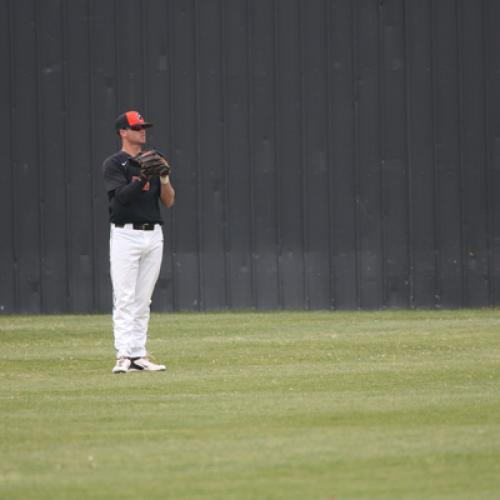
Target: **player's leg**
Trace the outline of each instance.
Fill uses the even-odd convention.
[[[134,347],[132,355],[138,357],[146,355],[146,347],[148,326],[150,314],[150,309],[151,299],[160,271],[163,253],[163,234],[160,226],[157,226],[155,230],[150,232],[146,236],[148,240],[141,257],[138,272],[135,293],[134,324]]]
[[[110,267],[113,290],[113,328],[116,354],[117,358],[126,358],[131,357],[134,343],[134,334],[133,329],[136,282],[138,274],[141,251],[141,242],[136,231],[130,228],[117,228],[111,225],[110,250]]]

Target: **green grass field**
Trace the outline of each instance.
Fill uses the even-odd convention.
[[[190,314],[152,315],[149,347],[155,359],[168,365],[167,372],[112,375],[113,357],[110,316],[0,317],[0,499],[134,499],[138,498],[289,499],[500,499],[500,310],[475,311],[305,312]]]

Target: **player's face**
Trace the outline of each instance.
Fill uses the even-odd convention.
[[[145,144],[146,140],[146,129],[142,127],[136,127],[138,128],[129,129],[130,141],[133,142],[141,144]]]

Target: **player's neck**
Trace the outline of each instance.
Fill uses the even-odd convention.
[[[122,146],[122,151],[123,151],[127,153],[131,156],[135,156],[140,153],[142,149],[140,145],[138,144],[123,143]]]

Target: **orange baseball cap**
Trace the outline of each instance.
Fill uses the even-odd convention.
[[[116,121],[115,125],[116,131],[123,129],[135,129],[148,128],[153,126],[153,123],[145,122],[144,119],[140,113],[136,111],[127,111],[119,116]]]

